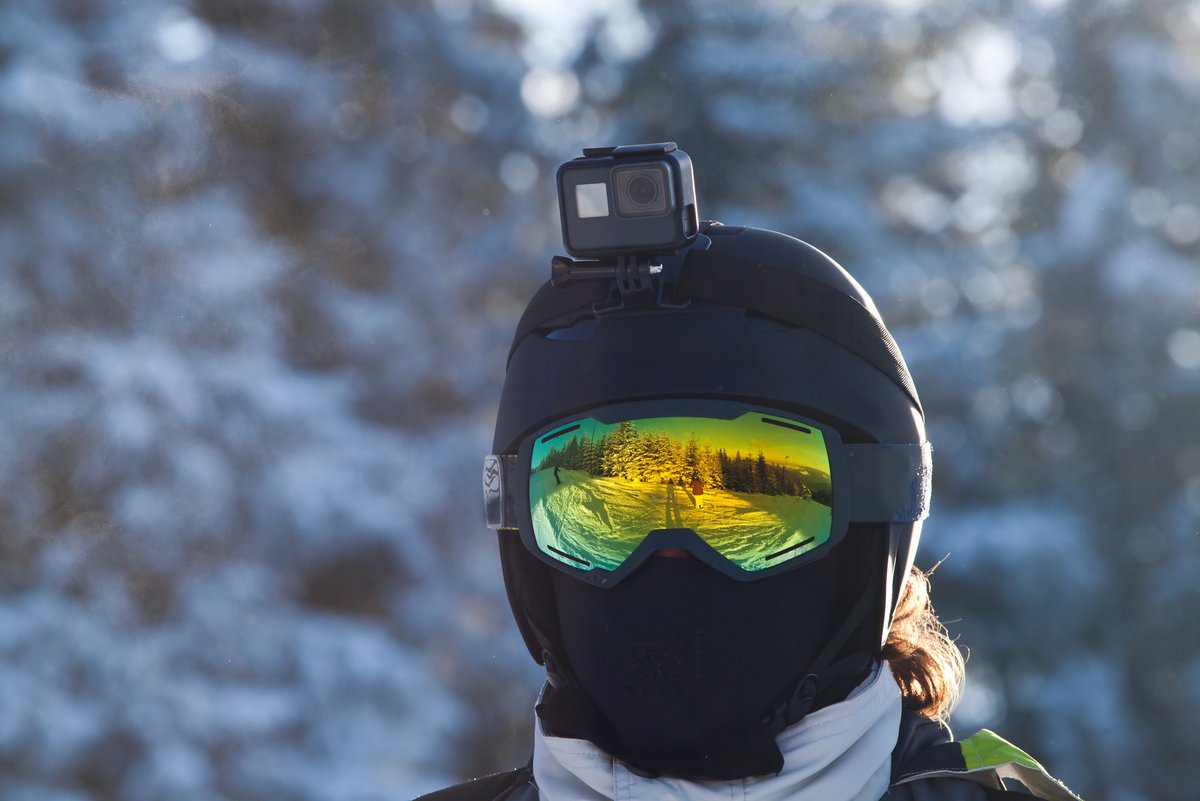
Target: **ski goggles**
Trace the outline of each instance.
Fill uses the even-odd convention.
[[[927,516],[931,487],[930,444],[845,444],[833,427],[780,410],[731,401],[689,399],[627,403],[599,407],[543,427],[521,441],[515,454],[492,454],[485,457],[483,482],[489,528],[518,530],[526,548],[548,565],[603,587],[615,584],[658,549],[683,549],[720,572],[740,580],[752,580],[792,569],[819,558],[841,540],[851,522],[912,523]]]

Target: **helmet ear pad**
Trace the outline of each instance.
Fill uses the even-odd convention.
[[[876,652],[886,643],[898,600],[902,594],[915,556],[916,545],[920,535],[921,521],[914,523],[852,523],[845,537],[835,550],[841,550],[846,561],[846,589],[856,597],[861,593],[873,596],[870,611],[861,628],[850,643],[865,651]]]
[[[910,523],[880,524],[888,533],[889,548],[886,556],[885,565],[887,581],[882,583],[888,596],[884,600],[884,616],[880,625],[881,637],[880,646],[885,645],[899,601],[903,594],[913,566],[922,531],[923,519]]]

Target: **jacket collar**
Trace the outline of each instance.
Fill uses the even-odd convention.
[[[885,662],[843,701],[813,712],[779,734],[778,742],[785,764],[780,774],[727,781],[692,781],[669,777],[647,778],[633,773],[623,764],[586,740],[547,736],[536,723],[533,768],[542,801],[660,801],[666,797],[684,801],[727,801],[732,798],[754,801],[877,801],[887,789],[891,774],[891,758],[897,739],[901,716],[901,695]]]

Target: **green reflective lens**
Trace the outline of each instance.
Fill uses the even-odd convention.
[[[606,424],[588,417],[557,428],[534,441],[530,474],[530,510],[536,542],[543,553],[579,569],[616,570],[653,530],[690,529],[730,562],[747,571],[762,571],[814,550],[829,540],[833,499],[827,446],[820,430],[784,417],[751,411],[734,419],[695,417],[657,417]]]

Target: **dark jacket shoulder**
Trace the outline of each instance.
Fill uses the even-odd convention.
[[[905,709],[902,715],[897,743],[892,755],[892,775],[893,781],[912,772],[913,768],[929,762],[930,757],[954,742],[950,730],[938,721]],[[893,785],[880,801],[996,801],[1021,798],[1002,791],[992,790],[966,780],[940,778],[913,781],[905,784]]]
[[[538,798],[536,787],[533,783],[531,766],[526,766],[518,769],[496,773],[475,779],[421,796],[414,801],[534,801]]]
[[[1036,801],[1036,797],[1016,790],[988,788],[969,780],[948,778],[923,779],[891,787],[880,801]]]
[[[884,801],[991,801],[1029,799],[1044,799],[1048,801],[1080,801],[1067,787],[1048,773],[1033,757],[986,728],[961,741],[954,741],[948,729],[938,722],[904,710],[897,745],[893,753],[892,785]]]

